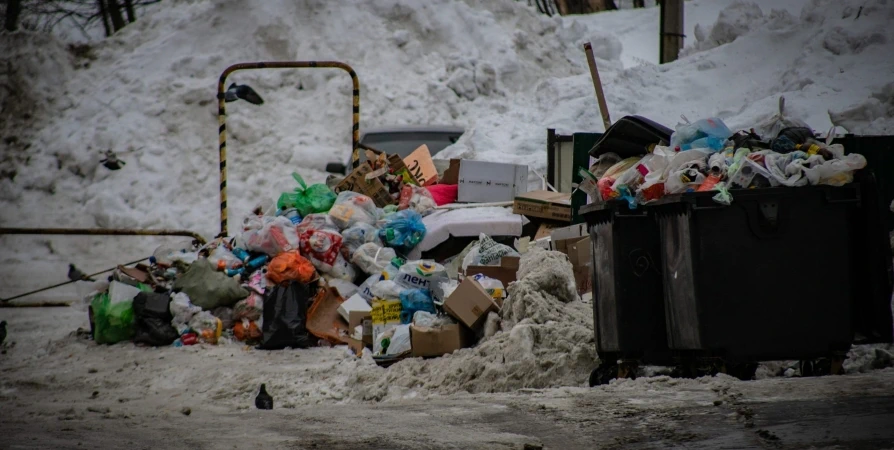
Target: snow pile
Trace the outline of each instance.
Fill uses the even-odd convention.
[[[638,113],[673,127],[681,113],[692,119],[716,114],[734,128],[748,127],[775,111],[778,95],[785,94],[789,111],[819,130],[828,129],[834,122],[849,130],[889,130],[891,94],[880,74],[894,72],[890,53],[894,30],[887,26],[894,8],[880,0],[860,1],[802,0],[777,11],[760,8],[773,2],[712,2],[687,2],[687,17],[716,19],[685,52],[690,55],[665,66],[624,67],[624,55],[652,45],[657,9],[631,10],[577,17],[545,17],[524,3],[511,0],[385,0],[347,5],[343,2],[246,1],[222,6],[210,0],[178,0],[154,5],[140,20],[92,48],[73,54],[48,36],[24,32],[0,35],[0,49],[9,49],[22,69],[13,76],[29,80],[21,95],[38,96],[38,101],[2,102],[31,110],[32,118],[5,148],[0,165],[0,207],[15,213],[2,216],[0,224],[29,226],[62,223],[72,226],[99,227],[188,228],[209,236],[217,233],[218,167],[215,85],[221,70],[233,62],[284,59],[346,61],[356,69],[361,81],[361,130],[380,125],[439,123],[466,126],[467,134],[438,157],[460,157],[525,164],[539,173],[545,172],[545,127],[555,127],[562,133],[602,130],[581,44],[592,41],[613,118]],[[310,182],[322,181],[325,163],[346,160],[350,144],[350,79],[340,70],[302,70],[237,71],[228,81],[250,84],[267,100],[261,108],[242,102],[228,104],[228,200],[230,224],[236,224],[260,199],[272,199],[293,185],[289,175],[296,169]],[[101,152],[111,149],[129,164],[114,173],[98,165]],[[110,249],[86,244],[78,249],[86,259],[106,254]],[[795,4],[806,4],[799,14],[792,13]],[[119,251],[138,245],[128,241]]]
[[[737,2],[720,12],[715,24],[707,31],[698,23],[693,32],[697,41],[682,54],[684,55],[711,49],[734,41],[739,37],[746,34],[763,22],[764,18],[763,12],[757,4],[749,2]],[[773,14],[791,23],[791,16],[785,11],[774,10]]]
[[[881,135],[889,135],[894,133],[894,82],[891,82],[872,94],[868,99],[852,107],[838,111],[829,111],[830,119],[834,125],[841,126],[856,134]]]
[[[452,394],[458,392],[503,392],[524,388],[541,388],[561,386],[580,386],[585,384],[590,371],[596,365],[594,337],[590,307],[580,301],[575,292],[571,265],[564,256],[556,252],[537,251],[522,257],[519,275],[521,281],[509,287],[509,296],[503,308],[503,331],[471,348],[438,358],[426,360],[419,358],[408,359],[385,369],[361,363],[354,367],[355,373],[347,380],[351,398],[362,400],[379,400],[418,394]]]

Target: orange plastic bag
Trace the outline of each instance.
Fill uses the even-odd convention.
[[[245,319],[237,321],[233,328],[234,336],[237,340],[249,343],[252,343],[260,341],[263,335],[256,322]]]
[[[297,281],[301,283],[307,283],[311,281],[315,278],[315,269],[309,260],[300,255],[297,251],[291,251],[282,253],[272,259],[267,268],[267,279],[274,284],[279,284],[290,281]]]

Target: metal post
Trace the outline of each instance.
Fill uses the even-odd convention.
[[[607,130],[611,125],[611,123],[601,81],[596,64],[591,44],[592,43],[588,42],[584,44],[584,49],[587,59],[597,99],[605,130]]]
[[[226,157],[226,130],[225,85],[226,79],[230,74],[239,70],[286,68],[337,68],[347,71],[353,82],[352,133],[352,165],[356,168],[359,164],[359,95],[360,91],[359,80],[354,70],[347,64],[335,61],[274,61],[272,62],[262,62],[240,63],[227,67],[220,76],[218,84],[219,128],[220,182],[220,206],[221,236],[227,236],[227,207],[226,184],[227,180]]]
[[[659,53],[660,63],[665,63],[674,61],[679,57],[679,52],[683,47],[684,29],[683,0],[662,0],[660,7],[660,46]]]

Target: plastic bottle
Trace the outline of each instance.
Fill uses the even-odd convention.
[[[715,173],[711,173],[699,187],[696,191],[699,192],[704,192],[714,190],[716,186],[721,180],[720,176]]]
[[[267,255],[262,255],[252,259],[245,264],[245,269],[250,272],[255,270],[261,267],[266,264],[269,258]]]
[[[250,258],[250,254],[245,250],[241,248],[236,247],[232,249],[232,253],[244,263],[248,262]]]
[[[245,267],[239,267],[241,268],[233,269],[228,269],[225,271],[226,275],[232,277],[243,274],[245,270]]]

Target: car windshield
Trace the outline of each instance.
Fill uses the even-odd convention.
[[[373,148],[384,152],[388,154],[397,154],[402,158],[409,156],[415,149],[424,144],[428,146],[431,155],[434,155],[457,141],[461,134],[456,132],[387,132],[383,133],[372,133],[364,135],[361,143]],[[365,152],[361,152],[361,161],[365,161]]]

